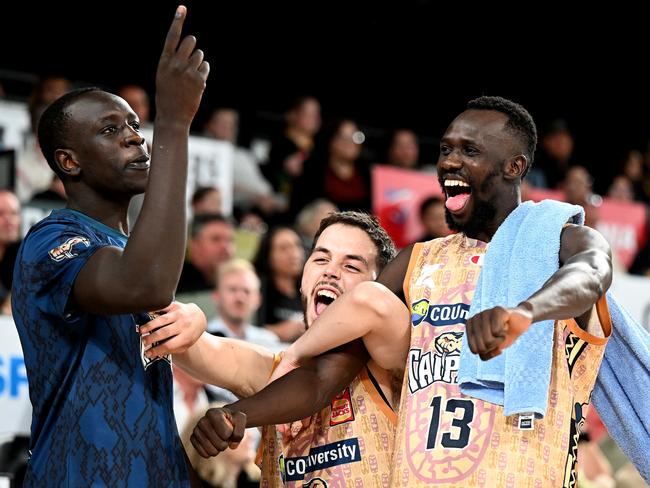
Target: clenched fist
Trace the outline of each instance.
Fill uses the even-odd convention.
[[[209,409],[196,425],[190,439],[193,446],[202,457],[207,458],[217,455],[229,447],[235,449],[244,436],[246,425],[246,415],[241,412],[232,410],[227,407]]]
[[[523,304],[515,308],[495,307],[476,314],[468,320],[466,327],[467,336],[470,349],[473,353],[478,354],[482,360],[488,360],[500,354],[504,349],[508,347],[523,333],[528,329],[532,322],[532,312]]]

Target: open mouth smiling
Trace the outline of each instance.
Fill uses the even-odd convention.
[[[443,187],[445,194],[445,207],[453,213],[461,212],[467,204],[471,196],[472,191],[470,185],[465,181],[458,179],[445,179],[444,182]]]
[[[326,308],[338,298],[341,294],[341,292],[330,286],[331,287],[321,287],[316,289],[315,294],[314,304],[316,316],[320,316]]]

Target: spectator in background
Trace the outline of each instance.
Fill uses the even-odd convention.
[[[193,216],[203,215],[204,214],[220,214],[221,212],[222,203],[221,192],[215,187],[200,187],[195,190],[191,200],[191,204]]]
[[[419,160],[419,139],[415,132],[409,129],[397,129],[392,133],[387,151],[386,160],[386,164],[407,169],[417,169]]]
[[[6,190],[0,190],[0,306],[2,314],[10,314],[10,295],[13,279],[13,272],[17,254],[20,243],[20,225],[21,221],[20,210],[20,204],[17,197],[10,191]]]
[[[440,197],[432,196],[427,198],[420,204],[419,215],[421,223],[424,229],[424,234],[416,241],[425,242],[434,239],[447,236],[450,232],[449,228],[446,221],[446,210],[444,201]]]
[[[140,123],[143,127],[150,124],[150,106],[151,106],[149,97],[145,89],[138,85],[132,84],[122,86],[118,91],[117,95],[123,98],[131,107],[137,115]]]
[[[317,199],[304,207],[299,213],[296,218],[295,226],[297,231],[300,236],[305,252],[305,257],[312,253],[313,240],[316,232],[319,228],[321,220],[328,216],[330,213],[337,212],[338,208],[328,200],[324,199]]]
[[[211,137],[234,144],[236,144],[239,130],[239,115],[236,109],[221,107],[213,110],[210,117],[204,126],[204,134],[209,137]]]
[[[295,181],[302,175],[305,162],[312,152],[314,145],[314,139],[321,126],[321,109],[320,104],[316,98],[309,96],[300,96],[293,101],[285,115],[286,129],[282,134],[272,139],[268,163],[264,168],[266,177],[272,184],[275,191],[281,194],[290,202]]]
[[[600,208],[602,204],[602,197],[593,192],[593,178],[584,166],[573,166],[567,172],[564,181],[559,185],[564,193],[565,201],[569,203],[579,205],[583,207],[585,212],[585,217],[584,224],[594,229],[598,229],[598,224],[600,220]],[[625,268],[620,261],[616,253],[613,252],[611,258],[612,266],[615,272],[626,272]]]
[[[262,346],[276,353],[288,348],[288,344],[282,343],[276,334],[266,329],[254,326],[250,321],[255,313],[260,308],[262,298],[260,289],[261,283],[251,263],[242,259],[235,259],[222,264],[218,271],[217,285],[213,294],[213,300],[218,315],[207,323],[207,332],[218,336],[238,339]],[[237,397],[229,391],[222,388],[207,385],[208,390],[214,399],[230,402],[236,401]]]
[[[235,252],[233,224],[226,218],[220,214],[203,214],[195,217],[191,225],[191,233],[188,248],[188,256],[184,263],[176,293],[182,293],[204,291],[210,291],[214,289],[215,285],[216,272],[219,265],[234,257]]]
[[[267,232],[269,227],[266,220],[264,212],[257,207],[251,207],[246,209],[236,208],[235,209],[236,218],[239,224],[238,229],[255,234],[260,238]]]
[[[190,462],[206,488],[258,488],[261,475],[260,468],[255,464],[256,448],[260,437],[258,432],[255,428],[247,429],[242,440],[236,449],[227,449],[218,456],[207,459],[200,456],[190,442],[193,428],[206,411],[194,415],[186,424],[186,428],[182,431],[181,438]],[[224,402],[216,402],[209,405],[210,408],[218,408],[224,406]]]
[[[642,153],[637,150],[630,150],[627,153],[621,164],[621,175],[627,178],[632,188],[633,195],[633,199],[637,201],[649,201],[650,194],[646,194],[644,187],[644,158]]]
[[[28,104],[30,108],[39,105],[45,105],[44,109],[48,105],[72,89],[72,83],[66,77],[55,75],[49,75],[40,79],[34,87],[29,97]]]
[[[49,104],[72,89],[72,83],[64,77],[50,76],[42,79],[36,84],[29,97],[28,106],[30,118],[30,133],[26,135],[23,147],[17,156],[16,165],[16,194],[21,202],[28,202],[34,194],[46,190],[50,185],[53,173],[42,153],[36,135],[38,124],[42,114]]]
[[[213,294],[213,300],[219,316],[208,322],[207,331],[214,335],[239,339],[261,345],[275,352],[282,350],[284,346],[275,334],[262,328],[256,327],[250,323],[255,312],[259,309],[262,299],[260,288],[261,284],[252,264],[244,259],[234,259],[224,263],[219,267],[217,275],[217,284]]]
[[[607,191],[607,197],[613,200],[624,202],[631,202],[635,200],[635,194],[632,182],[630,180],[626,175],[617,175],[612,181]]]
[[[285,226],[279,226],[270,230],[263,238],[254,261],[255,268],[261,279],[263,302],[258,314],[257,324],[265,327],[275,333],[282,341],[289,342],[294,340],[304,332],[303,313],[299,290],[302,268],[304,264],[305,256],[300,237],[292,228]]]
[[[348,119],[342,119],[329,126],[323,133],[324,144],[316,151],[306,164],[305,170],[295,186],[292,196],[290,209],[291,215],[296,215],[305,205],[318,198],[326,198],[343,211],[348,210],[371,211],[371,186],[369,166],[361,159],[362,147],[365,136],[359,129],[355,122]]]
[[[206,390],[206,385],[192,376],[181,368],[173,364],[173,394],[174,414],[178,431],[181,432],[188,426],[188,420],[198,414],[206,411],[209,406],[209,399]]]
[[[595,228],[598,221],[598,209],[602,202],[602,198],[593,192],[593,178],[584,166],[573,166],[567,171],[564,179],[559,186],[564,193],[565,199],[568,203],[579,205],[584,207],[585,211],[585,225]]]
[[[566,121],[562,119],[554,119],[547,127],[540,139],[538,147],[538,151],[535,157],[535,164],[531,169],[527,177],[534,186],[556,189],[565,178],[568,170],[573,164],[572,158],[574,151],[574,139]]]
[[[213,111],[211,116],[204,128],[204,134],[233,145],[233,187],[234,205],[246,208],[256,206],[269,215],[286,210],[286,200],[279,199],[274,195],[272,186],[264,177],[254,156],[251,151],[237,145],[237,140],[239,129],[239,115],[236,110],[229,108],[218,108]]]

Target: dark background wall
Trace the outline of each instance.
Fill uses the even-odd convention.
[[[469,99],[482,94],[499,94],[520,102],[530,110],[541,128],[554,117],[566,117],[575,136],[578,156],[597,177],[597,186],[610,177],[626,148],[644,148],[650,132],[650,94],[647,79],[648,48],[642,17],[629,10],[578,11],[569,17],[567,8],[538,3],[505,14],[465,4],[442,8],[438,2],[409,0],[390,2],[353,1],[309,2],[230,2],[188,1],[189,14],[184,31],[195,34],[212,68],[197,128],[213,106],[227,104],[241,109],[245,136],[253,136],[253,128],[270,128],[293,95],[308,93],[316,95],[322,102],[325,116],[351,116],[376,135],[395,126],[412,126],[424,137],[426,158],[435,158],[436,139]],[[169,0],[145,2],[117,0],[106,2],[5,2],[0,13],[0,72],[15,71],[37,74],[62,74],[73,80],[115,88],[124,83],[142,84],[153,94],[155,70],[162,42],[177,3]],[[4,81],[7,91],[20,92],[24,87]]]

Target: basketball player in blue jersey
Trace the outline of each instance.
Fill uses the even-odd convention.
[[[40,145],[49,165],[63,180],[68,198],[68,208],[56,211],[32,228],[19,251],[14,281],[13,310],[24,353],[33,412],[29,461],[25,481],[27,487],[87,486],[180,487],[189,485],[189,476],[172,409],[172,371],[166,360],[150,361],[144,355],[137,325],[149,320],[147,312],[169,306],[179,278],[184,255],[186,227],[185,202],[189,128],[201,100],[209,70],[193,36],[180,37],[187,9],[179,6],[165,42],[156,75],[156,115],[151,160],[135,113],[123,99],[98,89],[83,89],[68,93],[51,104],[41,117],[38,133]],[[132,196],[147,191],[137,226],[129,230],[127,211]],[[130,54],[137,55],[137,46],[116,31],[113,42]]]

